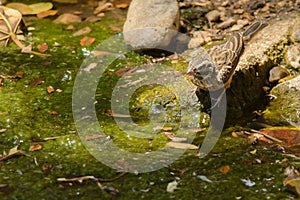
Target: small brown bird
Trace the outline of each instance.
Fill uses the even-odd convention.
[[[199,55],[190,61],[187,73],[189,76],[193,84],[197,86],[197,89],[201,89],[207,91],[215,91],[229,88],[237,65],[242,54],[244,49],[244,41],[248,40],[255,34],[260,30],[268,24],[258,21],[252,24],[245,32],[241,33],[234,33],[227,42],[219,45],[214,46],[206,51],[208,52]],[[225,92],[225,89],[221,94],[212,108],[218,104],[222,98]]]

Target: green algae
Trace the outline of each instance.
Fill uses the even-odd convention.
[[[72,110],[72,94],[74,81],[79,67],[86,55],[94,48],[96,44],[83,48],[79,44],[80,37],[69,37],[71,32],[66,30],[66,25],[57,25],[46,19],[42,20],[32,20],[32,26],[37,28],[28,39],[37,43],[47,42],[49,46],[49,53],[53,56],[46,58],[42,58],[21,53],[13,44],[6,49],[1,51],[0,75],[3,80],[0,91],[0,129],[7,128],[6,132],[0,134],[0,152],[7,151],[17,145],[25,152],[27,156],[16,157],[0,162],[0,184],[6,185],[0,188],[1,198],[7,199],[112,199],[113,196],[99,189],[93,180],[80,182],[61,183],[56,179],[91,175],[101,178],[113,178],[119,174],[116,170],[106,166],[96,159],[89,153],[79,137],[73,121]],[[284,168],[293,160],[261,146],[248,145],[243,138],[233,138],[225,132],[211,153],[202,159],[196,156],[196,151],[189,150],[181,157],[171,165],[151,173],[137,174],[128,174],[115,181],[103,184],[117,188],[121,192],[117,198],[122,199],[233,199],[238,197],[255,199],[272,198],[294,198],[284,188],[282,184]],[[176,101],[176,96],[169,90],[161,86],[154,86],[148,87],[146,92],[141,88],[131,99],[130,113],[138,125],[127,123],[125,117],[120,123],[126,124],[131,132],[124,133],[119,129],[112,116],[106,113],[110,108],[110,103],[107,99],[111,96],[115,83],[121,78],[111,73],[125,67],[132,66],[138,66],[147,62],[147,58],[134,53],[127,53],[125,59],[116,60],[106,72],[96,92],[96,107],[99,124],[103,126],[107,135],[119,146],[127,151],[138,152],[154,151],[163,147],[168,140],[161,130],[155,132],[154,128],[166,118],[156,117],[157,123],[150,126],[143,126],[149,123],[149,102],[153,101],[164,108],[173,103],[175,109],[169,113],[170,122],[164,127],[171,127],[171,132],[177,136],[193,139],[192,129],[188,134],[181,132],[177,132],[179,119],[176,115],[179,111]],[[121,22],[102,20],[102,22],[75,24],[76,30],[86,26],[91,26],[94,31],[89,36],[97,38],[98,43],[116,33],[108,28],[108,24]],[[166,191],[168,183],[175,180],[179,182],[178,187],[173,194]],[[199,145],[205,136],[205,132],[198,131],[194,143]],[[200,118],[203,128],[209,125],[208,115],[203,113]],[[43,78],[45,82],[39,85],[29,86],[33,78]],[[256,183],[254,187],[249,187],[242,183],[240,179],[250,179]],[[29,152],[29,146],[40,143],[43,148],[38,151]],[[50,85],[63,91],[47,94],[46,88]],[[223,174],[218,170],[225,165],[230,165],[230,170],[228,174]],[[184,72],[185,64],[179,63],[174,65],[174,69]],[[98,135],[91,123],[86,136],[91,133]],[[143,133],[145,138],[128,137],[131,133],[134,137],[136,132]],[[205,176],[213,182],[208,183],[200,179],[200,175]],[[18,72],[24,72],[24,77],[17,77]],[[256,149],[256,154],[249,153]],[[55,110],[57,114],[50,114]]]

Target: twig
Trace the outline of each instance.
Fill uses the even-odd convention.
[[[264,133],[263,132],[252,129],[250,130],[253,132],[258,133],[266,137],[267,138],[279,143],[282,143],[283,141],[271,136]]]

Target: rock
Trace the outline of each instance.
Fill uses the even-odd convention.
[[[200,46],[211,41],[212,41],[212,36],[211,32],[205,31],[196,31],[194,32],[193,33],[193,37],[190,41],[188,45],[188,48],[195,48]]]
[[[176,0],[150,0],[146,1],[138,0],[133,0],[130,5],[128,12],[126,21],[123,28],[124,32],[124,37],[126,45],[135,50],[152,49],[154,48],[165,47],[169,45],[174,36],[174,33],[178,30],[179,24],[179,9],[178,4]]]
[[[208,21],[213,22],[218,21],[220,19],[221,13],[217,10],[213,10],[209,12],[205,15],[205,16]]]
[[[269,73],[269,82],[272,82],[270,83],[278,81],[283,78],[289,75],[289,72],[285,67],[281,66],[277,66],[273,68],[272,68]]]
[[[294,42],[300,42],[300,18],[295,24],[293,27],[291,35],[291,40]]]
[[[73,14],[67,13],[65,13],[61,15],[60,16],[52,22],[60,24],[65,24],[72,23],[81,22],[81,18],[78,16]]]
[[[288,47],[285,58],[287,63],[292,66],[292,67],[296,69],[300,68],[300,44],[298,44]]]
[[[300,126],[300,117],[299,113],[300,107],[300,76],[297,76],[297,77],[288,81],[279,84],[271,90],[271,95],[275,97],[274,98],[270,103],[265,112],[264,117],[268,123],[273,124],[278,124],[278,123],[282,124],[291,125],[295,126],[295,124],[298,124],[298,129]]]
[[[217,25],[217,28],[221,29],[225,29],[235,24],[236,24],[237,21],[235,19],[231,18],[230,18],[225,21]]]

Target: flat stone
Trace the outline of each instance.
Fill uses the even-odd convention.
[[[300,20],[299,18],[293,27],[291,35],[291,40],[294,42],[300,42]]]
[[[287,49],[286,55],[285,58],[287,63],[291,66],[296,69],[300,68],[300,44],[294,44],[296,45],[289,46]]]
[[[204,16],[206,17],[208,21],[213,22],[217,21],[219,20],[221,15],[220,11],[216,10],[213,10],[209,12]]]
[[[278,81],[283,78],[289,75],[289,72],[285,67],[281,66],[277,66],[273,68],[272,68],[269,73],[269,82],[272,82],[270,83]]]
[[[300,128],[300,117],[299,113],[300,109],[300,76],[298,76],[290,80],[277,85],[271,90],[271,94],[274,98],[270,103],[265,112],[264,117],[268,123],[273,124],[277,124],[277,123],[295,126]]]
[[[78,16],[73,14],[67,13],[65,13],[61,15],[52,22],[56,23],[61,24],[76,23],[81,22],[81,17]]]
[[[217,28],[221,29],[225,29],[235,24],[236,24],[237,21],[235,19],[231,18],[230,18],[225,21],[217,25]]]
[[[168,46],[173,38],[179,26],[179,11],[178,2],[175,0],[150,0],[146,1],[138,0],[133,0],[130,5],[128,12],[126,21],[123,28],[124,32],[124,38],[126,45],[135,50],[151,49]]]

